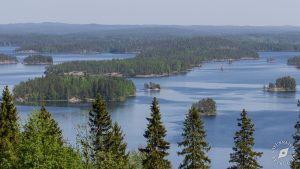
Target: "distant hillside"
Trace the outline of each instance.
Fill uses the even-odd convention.
[[[152,32],[171,29],[171,32],[178,31],[183,33],[188,31],[193,34],[204,35],[214,35],[235,34],[270,33],[296,32],[300,32],[300,27],[284,26],[269,26],[265,27],[261,26],[219,26],[197,25],[186,26],[172,25],[111,25],[89,24],[77,24],[55,23],[47,22],[45,23],[28,23],[6,24],[0,24],[0,34],[18,34],[27,33],[50,34],[66,34],[79,33],[98,32],[107,31],[132,29],[139,30],[144,30]]]

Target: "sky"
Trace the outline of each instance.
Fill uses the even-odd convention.
[[[247,25],[252,26],[280,26],[285,25],[296,26],[300,26],[300,0],[0,0],[0,24],[15,23],[28,23],[51,22],[86,24],[94,23],[97,24],[110,24],[133,25],[137,24],[178,25],[238,25],[243,26]]]

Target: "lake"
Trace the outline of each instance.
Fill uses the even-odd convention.
[[[131,78],[137,88],[136,96],[128,98],[125,102],[110,104],[109,107],[113,121],[117,121],[121,126],[126,135],[125,138],[128,143],[128,150],[134,150],[141,146],[145,145],[145,140],[143,137],[147,122],[145,118],[149,116],[150,112],[150,104],[153,97],[157,97],[159,101],[162,114],[162,118],[167,129],[167,139],[171,144],[170,154],[169,158],[176,169],[182,159],[176,152],[180,150],[177,146],[177,142],[181,141],[182,123],[186,114],[192,103],[197,101],[202,98],[211,97],[217,102],[217,107],[218,115],[215,117],[205,117],[203,118],[207,132],[207,139],[212,147],[209,156],[212,160],[212,169],[219,169],[226,168],[231,164],[228,164],[229,154],[233,145],[233,138],[234,134],[237,129],[237,120],[243,108],[247,110],[255,125],[255,149],[264,153],[259,162],[266,168],[274,169],[289,168],[284,164],[280,165],[273,161],[272,157],[278,154],[272,152],[272,148],[274,144],[280,141],[292,142],[292,135],[295,131],[293,127],[298,117],[299,112],[296,104],[299,97],[300,92],[292,93],[267,93],[262,90],[263,85],[273,82],[280,76],[290,75],[296,79],[297,83],[300,84],[300,70],[292,66],[286,64],[288,58],[300,54],[296,52],[261,52],[259,60],[246,60],[236,61],[230,64],[225,62],[214,62],[205,64],[201,67],[194,68],[190,73],[168,77],[152,78]],[[63,135],[71,144],[75,144],[78,125],[86,123],[89,107],[76,105],[47,105],[47,108],[58,122],[63,131]],[[10,89],[21,81],[36,77],[42,76],[46,66],[26,66],[19,63],[15,65],[0,65],[0,90],[5,85],[9,85]],[[128,58],[135,56],[132,54],[95,54],[91,55],[59,54],[53,55],[55,64],[72,60],[105,60],[115,58]],[[38,109],[40,107],[19,105],[17,106],[22,124],[31,112]],[[162,88],[160,92],[151,92],[142,90],[144,83],[151,82],[155,82],[160,84]],[[0,47],[0,53],[13,53],[14,47]],[[267,57],[275,58],[276,63],[267,63]],[[21,63],[25,55],[16,54]],[[223,66],[223,71],[219,70]],[[283,149],[285,145],[280,145]]]

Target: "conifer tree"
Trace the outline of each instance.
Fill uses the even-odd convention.
[[[205,141],[206,133],[204,129],[204,125],[201,119],[201,117],[199,113],[195,107],[192,107],[189,111],[184,122],[184,131],[182,135],[184,140],[178,144],[183,147],[183,151],[177,153],[180,155],[184,155],[184,159],[179,168],[186,169],[206,169],[210,168],[210,160],[206,154],[210,149],[210,145]]]
[[[111,138],[110,143],[111,143],[110,147],[110,151],[113,155],[115,159],[116,162],[119,163],[119,166],[124,166],[121,168],[125,168],[128,167],[129,163],[129,155],[130,154],[126,153],[127,144],[124,141],[124,135],[120,127],[117,123],[114,123],[113,127],[112,128]]]
[[[298,117],[298,120],[295,126],[294,126],[296,130],[295,134],[293,136],[294,141],[293,145],[295,149],[295,151],[293,155],[293,158],[291,162],[291,168],[294,169],[299,169],[300,167],[300,114]],[[300,100],[298,100],[298,107],[300,107]]]
[[[165,140],[166,134],[166,130],[161,120],[161,115],[157,99],[154,97],[152,102],[151,111],[151,118],[147,118],[148,122],[147,129],[144,134],[144,136],[147,140],[147,146],[144,148],[138,149],[145,155],[145,159],[143,161],[143,168],[146,169],[167,169],[171,168],[171,166],[170,162],[166,158],[168,154],[167,150],[169,149],[169,144],[170,143]]]
[[[57,135],[59,138],[59,142],[62,146],[63,142],[63,138],[61,129],[58,127],[58,123],[51,117],[51,115],[46,109],[43,103],[40,110],[40,113],[38,114],[40,119],[42,119],[44,121],[49,121],[49,126],[50,124],[48,131],[49,132],[48,135]]]
[[[41,168],[45,169],[58,168],[81,168],[81,161],[80,157],[79,152],[68,146],[64,145],[65,144],[62,138],[61,131],[54,120],[49,112],[48,113],[43,105],[39,112],[33,112],[24,127],[24,132],[22,132],[22,138],[20,144],[19,152],[20,160],[20,168]]]
[[[13,98],[8,88],[8,86],[5,86],[2,96],[2,100],[0,108],[0,168],[3,169],[10,168],[14,168],[14,164],[15,165],[18,158],[16,151],[19,139],[19,127],[17,121],[18,121],[17,112],[16,108],[13,102]]]
[[[252,124],[252,120],[248,117],[247,118],[247,113],[244,109],[241,114],[241,118],[238,119],[238,127],[240,127],[240,130],[235,133],[234,141],[235,145],[236,146],[232,148],[234,152],[230,154],[230,163],[233,163],[233,166],[228,169],[258,169],[263,167],[259,165],[259,164],[257,160],[263,154],[260,152],[255,152],[253,149],[254,144],[255,144],[253,135],[255,130],[254,128],[254,124]]]
[[[112,134],[111,135],[112,129],[112,122],[109,114],[106,108],[106,105],[104,99],[98,94],[92,106],[92,109],[89,114],[89,120],[90,132],[92,141],[92,148],[93,150],[92,159],[94,159],[96,168],[105,168],[104,163],[106,159],[108,159],[109,158],[105,155],[108,155],[110,148],[111,142],[110,142]]]

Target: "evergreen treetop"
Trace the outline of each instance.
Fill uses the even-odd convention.
[[[238,127],[241,129],[235,133],[234,141],[235,145],[233,148],[234,152],[230,154],[230,163],[233,163],[233,166],[228,169],[258,169],[263,167],[259,165],[257,159],[262,156],[262,152],[255,152],[253,149],[254,144],[255,144],[253,135],[255,130],[252,121],[248,116],[247,118],[247,113],[244,109],[241,114],[241,118],[238,119]]]
[[[11,168],[15,165],[18,158],[17,155],[16,151],[19,139],[19,126],[17,122],[18,120],[17,112],[16,107],[13,102],[13,98],[8,88],[8,86],[5,86],[3,92],[2,96],[2,100],[0,108],[0,168],[2,169]]]
[[[93,138],[93,147],[96,154],[99,151],[108,151],[110,143],[109,144],[110,139],[111,138],[109,138],[112,127],[112,123],[111,118],[106,108],[106,105],[104,99],[98,94],[92,106],[92,109],[89,114],[89,120],[90,132]]]
[[[179,143],[179,146],[183,147],[182,151],[177,153],[180,155],[184,155],[184,159],[179,168],[186,169],[206,169],[210,168],[210,160],[206,154],[210,149],[210,148],[209,144],[205,141],[206,134],[202,120],[198,110],[194,107],[192,105],[192,107],[189,111],[184,122],[184,130],[182,135],[184,140],[183,141]]]
[[[161,115],[157,99],[154,97],[152,102],[151,111],[151,117],[147,118],[148,122],[147,129],[144,134],[144,136],[147,140],[147,145],[145,148],[141,148],[140,151],[145,154],[145,158],[143,161],[143,168],[146,169],[166,169],[171,168],[171,163],[166,158],[168,155],[167,149],[168,151],[170,143],[165,140],[166,134],[166,130],[161,120]]]
[[[300,115],[299,113],[298,120],[295,126],[294,126],[296,130],[295,134],[293,136],[294,142],[293,144],[295,151],[293,155],[293,158],[291,162],[291,169],[299,169],[300,167]],[[300,107],[300,100],[298,100],[298,107]]]

